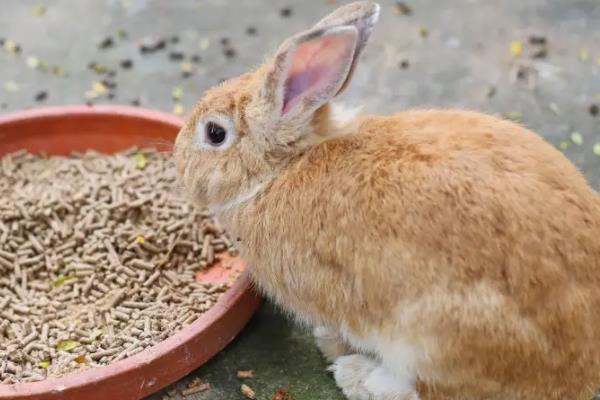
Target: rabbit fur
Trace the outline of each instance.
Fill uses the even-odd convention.
[[[536,134],[513,122],[476,112],[455,110],[411,110],[384,116],[339,111],[332,100],[347,86],[380,11],[378,4],[363,0],[340,7],[309,30],[290,37],[258,68],[206,91],[181,130],[175,144],[175,156],[182,183],[195,203],[208,204],[231,235],[240,238],[239,247],[258,289],[313,328],[317,343],[331,363],[330,370],[344,394],[352,400],[463,399],[590,399],[600,386],[600,200],[579,171],[558,151]]]

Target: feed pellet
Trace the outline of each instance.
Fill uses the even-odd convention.
[[[0,164],[0,383],[30,382],[63,375],[72,371],[107,364],[133,355],[163,340],[194,321],[214,304],[227,287],[196,281],[195,273],[213,264],[222,252],[236,253],[230,240],[205,210],[196,210],[177,192],[174,168],[169,156],[150,149],[131,149],[112,155],[105,155],[94,152],[74,153],[67,157],[35,155],[22,151],[2,157]]]

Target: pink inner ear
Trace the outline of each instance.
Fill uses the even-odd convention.
[[[348,68],[351,63],[355,45],[355,36],[346,32],[314,39],[304,43],[296,48],[288,72],[284,91],[283,114],[285,114],[302,100],[307,99],[311,101],[325,100],[335,95],[336,89],[345,80]]]

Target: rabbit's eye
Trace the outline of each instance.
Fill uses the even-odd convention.
[[[222,151],[228,149],[235,142],[236,134],[235,126],[229,117],[216,114],[218,115],[212,115],[207,119],[198,122],[195,129],[196,143],[199,148],[212,151],[215,150]]]
[[[218,146],[222,145],[225,141],[227,134],[226,130],[221,126],[213,122],[208,122],[205,127],[205,131],[207,140],[210,144],[214,146]]]

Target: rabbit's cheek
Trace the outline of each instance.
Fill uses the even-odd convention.
[[[223,179],[223,175],[220,170],[216,169],[214,169],[209,173],[208,180],[208,184],[207,182],[208,189],[211,193],[215,193]]]
[[[182,164],[183,169],[181,173],[181,176],[184,183],[187,187],[191,189],[192,188],[197,185],[196,184],[195,179],[191,174],[192,167],[192,163],[184,161],[180,164]]]

